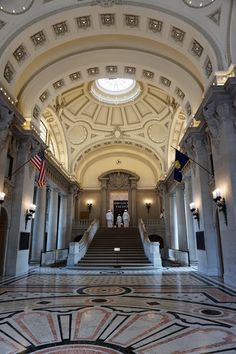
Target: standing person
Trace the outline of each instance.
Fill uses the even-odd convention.
[[[129,223],[130,219],[129,214],[127,210],[124,210],[123,216],[123,220],[124,226],[125,228],[129,227]]]
[[[113,217],[113,212],[112,214],[111,210],[108,210],[106,214],[106,217],[107,227],[112,228],[113,226],[113,222],[114,218]]]
[[[116,222],[118,228],[120,228],[122,223],[122,218],[120,214],[118,214]]]

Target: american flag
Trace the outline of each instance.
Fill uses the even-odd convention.
[[[39,187],[43,187],[46,183],[46,177],[45,162],[44,151],[42,150],[40,150],[38,154],[34,155],[30,160],[39,171],[38,177],[37,179],[37,183]]]

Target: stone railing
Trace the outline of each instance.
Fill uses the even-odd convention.
[[[189,251],[185,251],[174,249],[168,249],[168,259],[174,261],[178,262],[180,265],[189,266],[190,264],[189,255]]]
[[[82,220],[78,220],[73,223],[72,228],[72,239],[73,239],[77,236],[84,233],[88,228],[90,224],[90,223],[89,219],[86,219]]]
[[[73,266],[77,264],[86,253],[89,246],[91,242],[99,227],[99,222],[98,220],[94,220],[90,225],[86,231],[84,233],[82,239],[78,242],[70,242],[69,249],[69,253],[67,261],[67,266]]]
[[[162,263],[160,254],[160,250],[159,246],[160,246],[159,242],[151,242],[148,237],[148,233],[147,233],[145,225],[142,219],[140,219],[138,223],[139,232],[141,237],[144,249],[145,254],[147,257],[152,263],[155,268],[162,268]]]
[[[43,252],[41,254],[40,266],[44,266],[58,264],[63,262],[67,260],[68,254],[68,248],[64,248],[66,249],[59,249]]]

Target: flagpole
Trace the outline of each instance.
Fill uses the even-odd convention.
[[[25,162],[25,163],[20,166],[14,171],[13,172],[11,175],[11,177],[14,175],[22,168],[28,163],[31,161],[32,157],[38,155],[36,154],[32,156],[31,157],[31,158]],[[42,150],[45,151],[48,147],[47,145],[47,147]]]
[[[187,155],[185,154],[188,158],[188,159],[192,161],[204,170],[213,177],[215,176],[208,170],[200,164],[191,158]],[[180,151],[174,147],[171,145],[171,147],[177,151]]]

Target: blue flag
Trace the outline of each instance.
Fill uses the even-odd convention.
[[[182,172],[181,172],[184,166],[185,166],[189,159],[190,158],[186,155],[177,150],[176,149],[175,164],[174,175],[174,179],[179,182],[183,181],[182,180]]]

